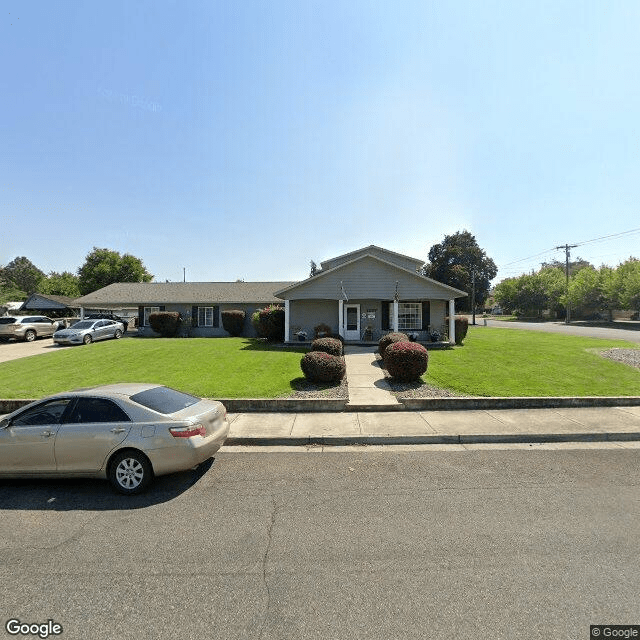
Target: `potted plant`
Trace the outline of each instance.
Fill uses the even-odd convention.
[[[299,330],[295,332],[295,334],[298,338],[299,341],[306,341],[307,339],[307,332],[303,330]]]
[[[437,330],[433,330],[432,332],[431,330],[430,336],[431,342],[439,342],[441,339],[441,335]]]

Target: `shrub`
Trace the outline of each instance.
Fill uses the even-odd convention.
[[[468,320],[466,317],[456,316],[455,319],[455,342],[457,345],[461,345],[467,334],[468,330]]]
[[[256,311],[252,316],[252,322],[256,329],[258,336],[272,341],[283,342],[285,330],[284,326],[285,312],[283,307],[275,305],[270,306]]]
[[[316,339],[320,337],[332,337],[332,330],[330,326],[324,323],[322,323],[314,327],[314,338]]]
[[[311,348],[312,351],[321,351],[336,356],[342,356],[343,350],[341,341],[335,338],[320,338],[313,341]]]
[[[384,356],[385,367],[390,375],[394,378],[400,381],[416,381],[426,372],[428,364],[428,353],[425,347],[418,343],[414,342],[394,342],[387,347]]]
[[[241,310],[224,310],[221,312],[223,328],[232,336],[236,337],[241,336],[243,332],[246,315],[245,311]]]
[[[385,351],[387,347],[391,344],[395,342],[403,341],[408,342],[409,338],[406,334],[397,332],[392,332],[382,337],[379,342],[378,353],[384,358]]]
[[[149,315],[149,324],[154,331],[164,337],[175,337],[178,335],[182,322],[182,318],[179,312],[172,312],[163,311],[159,312],[156,312]]]
[[[309,351],[301,360],[301,368],[305,376],[309,381],[316,382],[339,382],[344,376],[346,372],[346,366],[344,358],[326,353],[322,351]]]

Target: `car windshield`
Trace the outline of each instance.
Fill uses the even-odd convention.
[[[200,398],[183,393],[167,387],[156,387],[136,394],[130,397],[131,400],[143,406],[163,414],[171,414],[191,406],[200,402]]]
[[[12,324],[16,322],[16,319],[13,317],[3,317],[1,318],[0,319],[0,324]]]
[[[84,329],[91,328],[94,324],[95,321],[79,321],[70,328],[75,329]]]

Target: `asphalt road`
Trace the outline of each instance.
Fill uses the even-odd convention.
[[[640,322],[619,322],[614,326],[597,326],[587,323],[572,323],[567,325],[560,321],[556,322],[515,322],[491,319],[487,321],[487,326],[511,329],[521,329],[539,331],[613,340],[623,340],[640,343]],[[476,317],[476,324],[483,327],[483,319]]]
[[[63,626],[63,639],[155,638],[284,639],[406,638],[587,639],[590,624],[640,623],[640,467],[638,450],[410,452],[370,452],[365,449],[342,453],[219,453],[211,468],[159,479],[148,494],[131,499],[117,496],[101,481],[4,481],[0,483],[0,580],[3,626],[10,617],[34,624],[51,620]]]

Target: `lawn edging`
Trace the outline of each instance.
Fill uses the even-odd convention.
[[[460,397],[399,399],[400,404],[393,407],[394,411],[421,411],[432,410],[437,411],[526,409],[578,408],[640,406],[640,396],[609,396],[605,397],[589,396],[587,397]],[[386,405],[348,406],[348,399],[243,399],[215,398],[224,404],[229,413],[257,413],[261,412],[284,413],[340,412],[366,411],[381,412],[393,410]],[[34,401],[30,399],[0,399],[0,415],[12,412]]]

